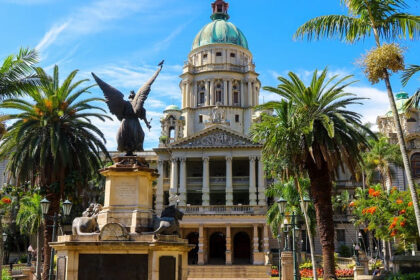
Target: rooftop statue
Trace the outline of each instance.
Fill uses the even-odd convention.
[[[151,90],[152,85],[162,69],[164,61],[158,64],[158,69],[155,73],[137,92],[131,91],[128,100],[124,100],[124,95],[118,90],[103,81],[93,73],[92,74],[95,80],[103,92],[105,97],[105,100],[111,113],[115,115],[121,122],[117,135],[118,151],[122,152],[126,152],[126,156],[134,156],[134,151],[143,151],[143,144],[145,135],[138,119],[143,120],[150,131],[151,126],[146,116],[146,109],[144,108],[144,104]]]

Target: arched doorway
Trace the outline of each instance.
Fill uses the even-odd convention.
[[[251,262],[251,242],[248,234],[244,232],[238,232],[234,237],[234,253],[233,257],[234,257],[233,263],[236,264],[250,264]]]
[[[192,232],[187,235],[188,244],[192,244],[196,246],[191,250],[188,253],[188,263],[189,265],[193,265],[198,264],[198,254],[199,246],[198,248],[199,238],[199,233],[195,232]]]
[[[226,244],[226,238],[224,234],[220,232],[215,232],[210,236],[209,243],[209,258],[208,263],[211,264],[225,264]]]

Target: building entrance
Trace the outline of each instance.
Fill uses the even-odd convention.
[[[198,263],[198,253],[199,249],[198,245],[199,241],[199,233],[195,232],[192,232],[187,236],[188,244],[192,244],[196,246],[191,250],[188,253],[188,264],[190,265],[194,265]]]
[[[215,232],[217,233],[213,233],[210,237],[209,244],[209,258],[208,263],[211,264],[225,264],[226,255],[226,237],[223,233],[219,232]]]
[[[234,256],[233,263],[236,264],[250,264],[251,262],[251,244],[250,239],[248,234],[244,232],[238,232],[234,237]]]

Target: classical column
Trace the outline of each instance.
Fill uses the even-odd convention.
[[[253,251],[254,253],[258,253],[259,251],[259,246],[258,229],[258,224],[254,224],[253,227]]]
[[[229,224],[227,224],[226,229],[226,265],[231,265],[232,263],[232,257],[231,240],[231,225]]]
[[[163,175],[164,177],[163,171],[164,173],[163,164],[164,163],[162,160],[158,160],[158,172],[159,176],[157,182],[156,194],[155,207],[157,213],[160,214],[163,209],[163,194],[164,196],[163,187]]]
[[[185,86],[186,86],[185,82],[182,82],[181,87],[182,94],[182,98],[181,102],[182,104],[182,108],[186,107],[185,106],[185,97],[186,95],[185,90]]]
[[[231,79],[230,81],[229,79],[229,103],[228,101],[227,105],[232,106],[234,101],[233,92],[233,81],[235,81]]]
[[[245,102],[243,101],[245,101],[244,86],[244,81],[241,81],[240,97],[240,106],[243,107],[245,106]]]
[[[210,83],[210,106],[216,105],[214,103],[215,100],[214,95],[214,80],[211,80]]]
[[[171,176],[170,180],[169,199],[170,205],[176,205],[176,199],[177,201],[176,194],[177,196],[178,177],[178,159],[176,158],[172,158],[171,161]]]
[[[182,206],[186,206],[186,197],[187,187],[186,189],[187,181],[186,161],[186,158],[181,158],[180,161],[180,177],[179,196],[179,201],[180,199],[179,205]]]
[[[209,166],[209,157],[203,157],[203,178],[202,197],[202,205],[205,206],[209,206],[210,202],[210,198],[209,194],[210,190],[210,185]]]
[[[249,107],[253,106],[252,102],[253,98],[252,100],[253,95],[252,90],[252,84],[251,80],[248,80],[248,105]]]
[[[232,206],[233,204],[233,195],[232,176],[232,157],[228,156],[226,158],[226,206]]]
[[[193,86],[193,97],[191,101],[190,107],[196,107],[198,103],[197,101],[198,99],[198,86],[197,81],[194,81]]]
[[[191,95],[190,92],[190,83],[188,80],[186,83],[186,90],[185,99],[184,103],[185,107],[189,107],[191,105],[189,104]]]
[[[226,79],[224,82],[224,97],[223,104],[227,106],[228,104],[229,106],[228,97],[228,82]]]
[[[204,231],[203,224],[200,224],[199,227],[199,241],[198,248],[199,246],[198,257],[198,265],[204,265]]]
[[[269,252],[269,230],[268,225],[263,225],[263,247],[264,253],[268,254]]]
[[[265,190],[265,184],[264,175],[263,162],[261,158],[261,157],[256,158],[258,159],[258,205],[264,206],[266,205]]]
[[[205,93],[206,97],[205,101],[205,105],[208,106],[210,105],[210,95],[209,82],[207,79],[205,82]]]
[[[255,162],[256,158],[253,156],[252,155],[249,159],[249,197],[250,205],[254,206],[257,205],[256,198],[256,185]]]

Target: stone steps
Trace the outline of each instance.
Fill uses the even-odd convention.
[[[262,265],[202,265],[197,265],[191,266],[190,264],[189,269],[188,279],[197,278],[208,278],[212,279],[233,278],[248,278],[270,279],[270,267]]]

